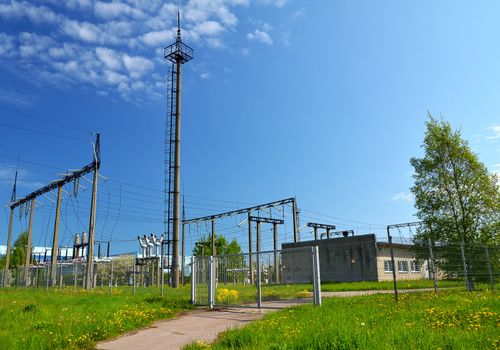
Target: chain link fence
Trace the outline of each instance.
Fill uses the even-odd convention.
[[[26,271],[24,266],[9,269],[8,273],[3,269],[0,274],[0,287],[23,288],[50,288],[67,289],[71,288],[77,290],[86,288],[85,279],[88,265],[86,261],[75,260],[71,261],[58,262],[56,266],[54,278],[52,278],[52,265],[48,262],[30,266]],[[114,287],[128,287],[135,292],[136,288],[147,287],[159,287],[161,279],[161,270],[157,259],[150,259],[148,262],[143,259],[136,259],[133,255],[112,259],[101,260],[93,262],[93,273],[90,279],[93,288],[108,288],[111,293]]]
[[[265,307],[276,301],[291,300],[299,300],[303,302],[310,302],[321,303],[320,295],[319,255],[317,247],[306,247],[293,249],[229,255],[193,257],[192,262],[193,267],[192,286],[192,300],[194,304],[212,307],[225,306]],[[309,292],[311,288],[313,292]]]
[[[377,242],[377,253],[378,281],[392,281],[394,285],[394,291],[396,300],[400,291],[407,290],[433,290],[437,292],[441,289],[453,288],[471,291],[478,289],[489,289],[493,290],[497,288],[500,274],[500,247],[489,245],[468,245],[463,242],[436,242],[429,240],[415,241],[411,244],[394,242],[385,243]]]

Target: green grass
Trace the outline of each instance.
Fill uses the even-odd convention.
[[[392,295],[377,295],[348,298],[333,298],[325,299],[322,306],[304,305],[267,315],[263,320],[255,322],[241,329],[231,330],[221,334],[214,344],[195,343],[184,348],[191,349],[496,349],[500,348],[500,334],[498,330],[500,325],[500,298],[498,293],[493,294],[487,291],[470,293],[455,291],[444,291],[435,296],[433,292],[402,294],[398,304],[394,303]]]
[[[254,303],[256,302],[257,292],[254,285],[246,284],[227,284],[219,283],[217,290],[216,304],[221,305],[240,305]],[[311,297],[309,293],[304,292],[312,292],[313,288],[312,284],[281,284],[277,285],[269,284],[262,284],[262,301],[275,300],[282,300]],[[394,286],[392,281],[384,281],[380,282],[347,282],[325,283],[321,285],[322,292],[360,291],[375,290],[393,290]],[[398,289],[402,290],[407,289],[422,289],[426,288],[431,289],[434,287],[432,280],[422,280],[397,281]],[[446,280],[438,280],[438,288],[461,288],[465,289],[465,285],[463,281]],[[199,288],[201,299],[206,303],[208,292],[206,285],[201,285]],[[476,284],[476,289],[484,289],[489,286]],[[236,293],[231,294],[231,291],[236,291]]]
[[[0,349],[64,349],[93,348],[96,342],[135,329],[145,326],[156,320],[173,317],[181,312],[192,308],[189,301],[189,287],[185,287],[175,290],[165,287],[165,298],[159,297],[159,288],[153,288],[144,289],[138,288],[135,297],[129,288],[117,288],[111,296],[106,288],[102,289],[97,288],[91,293],[86,291],[60,290],[13,289],[0,290]]]
[[[348,291],[382,290],[391,290],[394,288],[393,281],[372,282],[349,282],[327,283],[321,285],[321,290],[325,292]],[[434,287],[433,280],[425,279],[421,279],[419,280],[403,280],[397,281],[398,289],[415,289],[432,288]],[[461,287],[465,290],[465,283],[460,280],[437,280],[438,289],[442,288]]]

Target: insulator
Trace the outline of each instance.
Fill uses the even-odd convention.
[[[23,219],[22,218],[23,210],[23,205],[20,205],[19,208],[19,220]]]
[[[87,243],[88,245],[88,236],[86,232],[83,232],[82,235],[82,244],[86,245]]]
[[[24,207],[24,213],[25,217],[27,217],[29,212],[29,207],[25,202]]]
[[[77,233],[74,238],[74,242],[75,246],[77,246],[81,245],[81,238],[80,234]]]
[[[73,194],[75,198],[78,194],[79,180],[79,178],[75,178],[73,182]]]

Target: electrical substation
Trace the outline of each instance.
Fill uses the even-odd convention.
[[[129,287],[135,293],[137,288],[150,288],[163,296],[166,286],[174,288],[190,285],[192,303],[212,307],[219,305],[251,305],[262,307],[266,301],[278,300],[284,297],[277,286],[311,284],[314,291],[300,297],[321,305],[321,281],[335,282],[350,281],[382,281],[391,276],[396,280],[397,275],[393,267],[398,263],[403,275],[397,278],[411,279],[436,277],[434,264],[416,264],[411,240],[393,243],[389,228],[412,227],[419,224],[388,225],[387,230],[388,243],[371,233],[372,225],[318,213],[299,207],[295,196],[259,204],[234,202],[185,194],[181,194],[181,114],[182,66],[194,58],[193,49],[182,41],[180,13],[177,13],[177,30],[175,42],[163,49],[163,57],[169,64],[167,79],[167,111],[164,119],[163,180],[162,186],[152,187],[121,182],[101,175],[101,135],[94,132],[91,153],[91,162],[79,168],[59,173],[60,178],[18,199],[18,172],[15,173],[10,201],[5,266],[1,275],[0,286],[60,288],[70,287],[91,290],[98,287]],[[21,227],[27,234],[23,267],[10,265],[16,209]],[[118,223],[133,223],[142,232],[122,233],[116,230]],[[41,233],[34,234],[35,211],[44,215]],[[85,182],[92,187],[86,192]],[[375,225],[378,230],[387,226]],[[300,217],[308,221],[301,224]]]
[[[61,287],[70,285],[91,290],[97,286],[106,284],[110,287],[120,284],[146,287],[159,285],[163,296],[165,284],[175,288],[190,282],[192,286],[208,283],[208,275],[222,274],[221,279],[253,285],[261,283],[261,277],[265,276],[266,283],[281,283],[284,267],[281,261],[281,243],[300,241],[300,233],[306,226],[300,226],[297,202],[294,197],[261,204],[247,205],[242,208],[239,203],[220,201],[187,195],[181,207],[181,136],[182,65],[193,59],[193,49],[182,41],[180,12],[178,11],[176,41],[163,49],[163,58],[170,64],[167,77],[167,108],[164,126],[164,181],[161,198],[156,191],[145,187],[119,183],[119,187],[110,187],[107,178],[99,174],[101,163],[100,135],[96,132],[92,150],[92,161],[83,167],[60,174],[62,178],[17,199],[17,171],[14,181],[10,205],[10,218],[7,239],[6,261],[1,284],[5,288],[12,284],[27,287],[42,286]],[[117,223],[123,220],[138,222],[155,222],[158,227],[157,233],[137,232],[137,250],[127,253],[116,248],[118,244],[135,241],[113,237]],[[28,218],[25,262],[23,269],[12,270],[10,264],[13,228],[16,208],[19,212],[19,221]],[[36,209],[49,216],[46,227],[47,236],[53,210],[46,207],[46,201],[55,206],[51,247],[33,245],[33,225]],[[208,263],[203,262],[201,270],[192,255],[198,248],[200,259],[224,254],[224,244],[233,243],[240,247],[232,253],[242,254],[240,263],[221,266],[208,273]],[[306,227],[314,228],[314,239],[318,240],[318,229],[327,230],[320,236],[329,239],[337,226],[323,223],[309,222]],[[116,220],[109,236],[102,233],[96,238],[96,218],[104,220],[103,231],[108,220]],[[80,227],[77,233],[68,231],[69,202]],[[81,180],[92,184],[88,206],[84,206],[78,199],[86,189]],[[60,220],[64,223],[64,245],[60,244]],[[266,251],[272,253],[265,264],[261,261]],[[88,226],[80,218],[80,212],[87,214]],[[217,213],[208,215],[195,215],[199,210]],[[146,212],[151,204],[155,208],[154,215]],[[132,257],[120,265],[117,258]],[[139,193],[137,189],[155,191],[150,194]],[[191,218],[186,218],[185,204],[187,204]],[[163,229],[159,228],[160,206]],[[105,179],[98,190],[99,178]],[[149,203],[143,209],[137,203]],[[86,174],[92,174],[92,180],[85,178]],[[196,284],[193,275],[198,271]],[[67,198],[63,209],[63,197]]]

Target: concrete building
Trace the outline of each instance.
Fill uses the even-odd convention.
[[[382,242],[377,242],[374,234],[356,236],[289,243],[282,244],[282,254],[283,276],[284,282],[310,282],[312,274],[310,251],[306,249],[290,249],[294,248],[318,246],[319,251],[321,280],[325,282],[383,281],[392,279],[392,267],[390,255],[390,244]],[[393,244],[397,279],[414,280],[428,278],[427,262],[416,260],[411,245]]]

